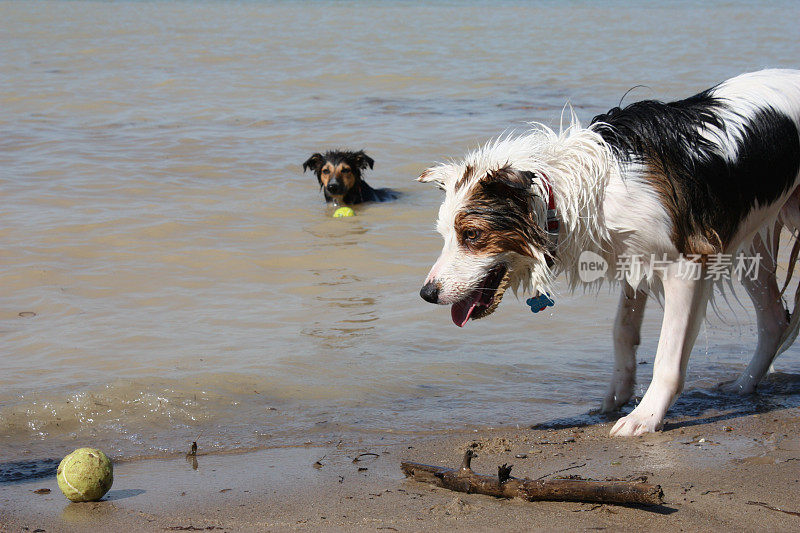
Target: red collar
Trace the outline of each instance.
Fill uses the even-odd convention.
[[[542,183],[546,192],[548,197],[547,202],[547,215],[545,229],[549,235],[551,240],[552,246],[554,249],[557,242],[560,224],[556,207],[554,192],[549,179],[545,174],[541,173]]]
[[[555,203],[555,197],[553,189],[548,177],[541,172],[542,182],[543,186],[547,194],[547,214],[544,228],[548,237],[549,245],[548,252],[546,256],[546,262],[549,268],[553,266],[557,248],[560,224]]]

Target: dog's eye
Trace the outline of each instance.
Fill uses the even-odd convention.
[[[349,168],[342,168],[340,172],[343,174],[346,174],[351,172],[351,169]]]
[[[322,170],[322,174],[328,174],[330,173],[330,169],[326,168],[325,168],[323,169]]]
[[[469,242],[474,242],[480,237],[481,233],[478,229],[467,229],[462,234],[464,241]]]

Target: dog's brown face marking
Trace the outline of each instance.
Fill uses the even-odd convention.
[[[454,228],[458,241],[462,248],[474,254],[490,256],[508,252],[513,252],[528,257],[533,257],[531,246],[545,250],[547,246],[546,236],[535,220],[530,190],[532,173],[516,171],[508,166],[487,174],[477,182],[469,194],[463,207],[455,217]],[[472,172],[471,167],[467,167],[468,171]]]
[[[320,179],[322,187],[326,187],[331,180],[339,180],[344,187],[345,192],[351,189],[356,184],[356,177],[351,167],[346,163],[340,163],[335,165],[329,162],[327,162],[320,171]]]

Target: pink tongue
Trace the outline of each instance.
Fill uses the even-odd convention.
[[[480,291],[475,291],[466,298],[452,305],[451,310],[451,316],[453,323],[459,327],[463,327],[469,319],[473,311],[480,299]]]

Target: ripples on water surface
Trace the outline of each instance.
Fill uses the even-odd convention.
[[[441,244],[432,229],[440,193],[412,181],[429,163],[460,155],[493,136],[533,120],[555,125],[567,101],[584,121],[614,105],[631,86],[644,84],[628,98],[674,98],[688,95],[735,74],[769,66],[798,66],[800,5],[781,1],[764,6],[715,1],[674,3],[502,2],[402,2],[230,3],[224,2],[0,3],[0,182],[3,204],[0,214],[0,460],[61,455],[79,443],[95,443],[117,457],[174,452],[196,439],[207,449],[276,445],[394,432],[487,425],[531,424],[584,413],[600,401],[610,370],[610,328],[616,297],[603,289],[598,297],[560,295],[552,314],[533,316],[511,296],[491,319],[456,329],[446,309],[424,304],[416,293]],[[400,202],[359,207],[355,219],[331,219],[312,176],[302,174],[300,165],[312,152],[335,147],[363,148],[377,161],[367,180],[403,192]],[[739,309],[709,323],[698,341],[688,386],[704,386],[736,375],[755,346],[752,313]],[[641,356],[651,363],[661,314],[654,304],[647,318]],[[797,347],[778,360],[780,370],[800,372]],[[640,367],[646,383],[650,364]]]

